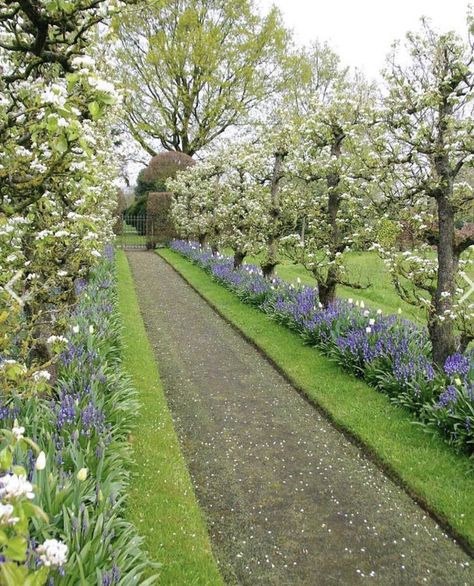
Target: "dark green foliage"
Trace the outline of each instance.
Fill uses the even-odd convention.
[[[170,211],[173,193],[169,192],[150,192],[148,196],[147,206],[148,230],[148,237],[147,248],[155,248],[157,243],[166,244],[177,236],[175,228],[170,215]]]
[[[192,157],[184,153],[172,151],[166,151],[152,157],[147,167],[139,172],[135,189],[135,202],[124,212],[128,223],[134,225],[142,236],[146,233],[144,223],[134,220],[134,217],[147,215],[147,202],[149,193],[163,193],[167,191],[166,184],[166,180],[170,178],[175,178],[177,173],[196,163]],[[172,233],[166,228],[170,235],[165,241],[174,237],[174,232]],[[154,244],[150,247],[154,248]]]
[[[165,190],[164,182],[160,182],[160,185],[156,185],[157,182],[150,180],[145,179],[144,174],[145,176],[146,167],[139,172],[137,178],[137,182],[134,191],[135,195],[135,199],[138,200],[144,196],[147,196],[150,191]]]

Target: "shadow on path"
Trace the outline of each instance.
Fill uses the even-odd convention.
[[[419,507],[293,389],[262,356],[221,318],[156,254],[131,251],[128,255],[146,328],[159,365],[162,380],[199,501],[206,515],[215,554],[227,583],[247,585],[351,585],[365,582],[380,585],[460,585],[474,583],[470,559]]]

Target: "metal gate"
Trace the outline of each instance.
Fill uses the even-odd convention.
[[[149,247],[149,242],[153,235],[149,233],[153,230],[153,222],[150,222],[148,217],[145,215],[133,216],[125,214],[118,220],[118,225],[116,230],[117,236],[116,243],[119,248],[126,249],[145,249]]]

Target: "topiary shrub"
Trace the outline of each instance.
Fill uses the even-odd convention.
[[[144,183],[155,185],[154,192],[166,192],[166,179],[175,178],[177,173],[184,170],[190,166],[195,165],[195,161],[187,154],[175,151],[167,151],[155,155],[150,161],[148,165],[143,171],[141,179]]]
[[[171,218],[170,211],[173,194],[170,192],[150,192],[148,196],[147,209],[147,232],[148,236],[147,241],[147,248],[155,248],[158,243],[162,244],[166,244],[177,236],[175,228]]]

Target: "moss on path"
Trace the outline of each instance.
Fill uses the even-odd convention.
[[[468,584],[474,579],[468,556],[428,518],[418,506],[293,389],[262,356],[210,308],[162,259],[151,253],[128,253],[146,327],[158,361],[166,393],[199,500],[206,514],[214,548],[227,582],[244,584],[303,585],[356,584],[370,576],[373,584]]]

